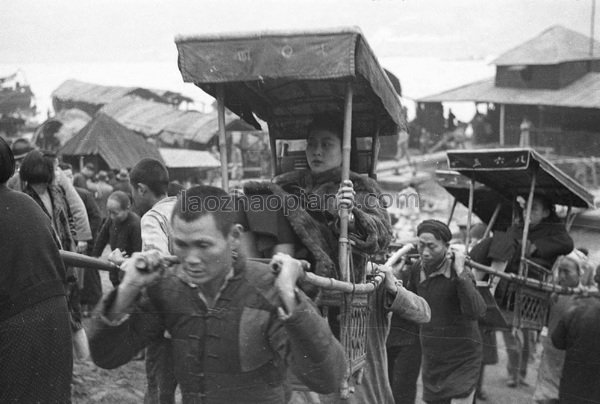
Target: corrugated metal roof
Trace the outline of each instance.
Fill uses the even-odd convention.
[[[214,118],[214,114],[207,114],[196,111],[188,111],[175,120],[170,122],[166,125],[161,133],[161,137],[166,133],[173,136],[181,137],[186,140],[190,140],[195,138],[197,134],[201,132],[202,127],[209,121]]]
[[[594,40],[594,57],[590,57],[590,38],[587,36],[559,25],[555,25],[547,29],[537,36],[530,40],[504,53],[492,62],[492,64],[499,65],[543,65],[556,64],[569,61],[600,59],[600,42]]]
[[[57,89],[53,91],[52,96],[59,99],[87,103],[100,106],[110,103],[128,95],[137,95],[143,98],[168,103],[170,99],[176,98],[182,101],[192,102],[192,99],[179,93],[168,90],[154,89],[148,89],[140,87],[120,86],[109,86],[90,83],[70,79],[63,82]]]
[[[130,168],[142,159],[148,157],[163,161],[157,148],[142,137],[126,128],[107,115],[100,113],[75,136],[66,143],[59,153],[65,155],[79,156],[84,155],[99,155],[108,165],[111,169]]]
[[[104,113],[117,121],[126,127],[150,137],[156,136],[168,125],[176,121],[186,114],[186,111],[181,111],[167,104],[158,103],[131,97],[124,97],[102,107],[99,112]]]
[[[600,73],[589,73],[580,79],[563,88],[554,90],[546,89],[528,89],[501,87],[496,87],[494,78],[482,80],[440,93],[419,99],[418,102],[487,102],[503,104],[524,105],[539,105],[582,108],[600,108]]]
[[[161,139],[171,136],[179,137],[183,137],[185,140],[201,144],[207,144],[218,132],[218,116],[216,111],[207,114],[194,111],[187,111],[181,117],[165,126],[160,135]],[[255,128],[245,122],[237,116],[231,113],[226,113],[225,118],[226,131],[236,130],[239,131],[255,131]]]
[[[135,89],[135,87],[107,86],[94,84],[75,80],[67,80],[52,92],[52,97],[64,100],[70,100],[84,102],[96,105],[103,105],[119,99],[123,97]]]
[[[216,168],[221,166],[220,161],[213,157],[210,152],[186,149],[164,148],[159,148],[159,151],[165,163],[166,167],[171,168]]]
[[[191,98],[184,95],[180,93],[171,91],[171,90],[154,89],[150,89],[148,90],[165,99],[167,99],[176,98],[183,102],[192,102],[195,101]]]

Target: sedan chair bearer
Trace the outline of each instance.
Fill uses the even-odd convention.
[[[449,245],[452,235],[447,225],[437,220],[425,220],[417,226],[419,260],[409,268],[409,281],[406,286],[417,285],[418,294],[428,302],[431,308],[431,322],[420,326],[422,357],[423,400],[429,404],[471,404],[478,381],[482,359],[481,337],[479,332],[478,321],[485,313],[486,307],[485,302],[477,290],[473,274],[464,265],[464,255],[449,250]]]
[[[229,197],[222,189],[200,185],[187,191],[185,198],[199,200],[198,209],[190,209],[180,195],[172,216],[173,250],[179,263],[163,268],[165,261],[152,254],[136,254],[122,265],[125,275],[120,285],[102,300],[100,315],[94,318],[91,336],[91,349],[94,362],[102,368],[114,368],[128,362],[141,348],[162,337],[165,330],[171,334],[175,375],[181,389],[183,404],[212,403],[282,404],[287,402],[284,388],[286,369],[290,368],[297,377],[313,389],[322,393],[333,392],[341,382],[344,366],[343,348],[333,336],[326,323],[309,300],[295,285],[303,270],[300,262],[286,255],[276,255],[271,262],[279,269],[277,274],[267,265],[246,260],[240,252],[241,225],[236,224],[234,212],[212,211],[204,208],[202,201],[208,198],[225,200]]]
[[[290,210],[287,215],[282,211],[246,211],[246,225],[256,242],[255,252],[284,251],[309,260],[315,273],[322,276],[339,278],[337,265],[339,228],[338,209],[342,206],[351,208],[349,236],[353,244],[354,279],[361,279],[360,271],[365,269],[369,255],[383,251],[390,241],[392,233],[388,214],[381,202],[381,192],[375,180],[350,172],[350,182],[340,185],[342,157],[342,123],[330,116],[316,116],[308,130],[306,154],[308,169],[281,174],[270,183],[248,183],[244,190],[248,199],[257,194],[273,195],[283,201],[294,196],[299,202],[299,207]],[[389,329],[388,313],[393,312],[406,319],[420,324],[428,322],[430,317],[429,307],[424,299],[409,291],[396,281],[391,268],[382,266],[381,271],[385,272],[385,280],[371,298],[375,300],[367,325],[367,346],[364,378],[348,401],[342,401],[338,393],[319,397],[311,393],[295,391],[292,403],[318,402],[327,403],[341,402],[356,403],[393,403],[393,398],[387,374],[387,360],[385,342]],[[338,307],[329,307],[329,319],[337,317]],[[335,321],[330,324],[336,335],[340,325]]]

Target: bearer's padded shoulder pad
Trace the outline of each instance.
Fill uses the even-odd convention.
[[[266,299],[268,303],[276,307],[280,305],[279,295],[275,289],[274,284],[276,278],[275,274],[269,265],[264,263],[249,260],[246,265],[246,269],[244,274],[245,278],[250,285],[254,287],[259,294]]]

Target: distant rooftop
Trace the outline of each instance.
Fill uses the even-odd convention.
[[[440,93],[421,98],[418,102],[481,102],[522,105],[542,105],[562,107],[600,108],[600,73],[588,73],[580,79],[563,88],[553,90],[549,89],[528,89],[504,87],[496,87],[494,77],[472,83]]]
[[[594,40],[594,49],[593,56],[590,55],[590,38],[587,36],[559,25],[555,25],[547,29],[537,36],[514,48],[506,52],[491,63],[499,66],[514,65],[550,65],[564,62],[596,59],[600,59],[600,42]]]

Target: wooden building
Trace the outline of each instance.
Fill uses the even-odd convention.
[[[560,26],[553,26],[532,39],[504,53],[492,62],[496,67],[496,77],[479,81],[440,93],[422,98],[418,100],[417,116],[426,127],[431,114],[439,118],[442,102],[471,102],[488,105],[488,120],[491,125],[495,140],[499,145],[512,146],[519,145],[521,124],[526,116],[532,122],[530,146],[546,149],[560,155],[583,156],[600,155],[600,42],[592,40],[587,36]],[[432,125],[438,124],[438,118]]]

